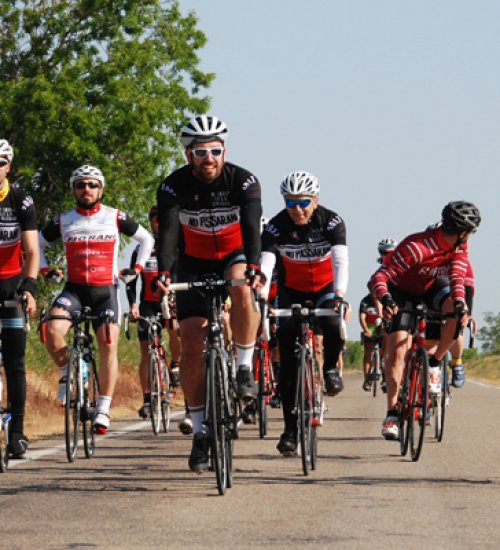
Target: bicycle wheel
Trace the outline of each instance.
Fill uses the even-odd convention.
[[[10,417],[10,413],[1,412],[0,423],[0,472],[5,473],[8,468],[9,458],[7,449],[9,441]]]
[[[428,385],[429,375],[428,358],[427,353],[424,348],[419,347],[416,351],[413,367],[412,386],[410,393],[410,398],[411,409],[409,419],[410,448],[412,461],[417,461],[420,456],[423,444],[425,429],[427,420],[428,404]]]
[[[161,395],[161,417],[163,429],[165,433],[169,432],[170,428],[171,406],[171,402],[170,379],[168,366],[165,358],[163,356],[161,359],[161,388],[162,386]]]
[[[378,348],[372,352],[371,376],[372,386],[372,392],[374,398],[377,394],[377,389],[380,373],[380,352]]]
[[[399,410],[399,420],[398,424],[399,430],[399,434],[400,450],[401,456],[405,456],[408,450],[409,438],[408,423],[408,419],[410,411],[409,400],[410,378],[410,364],[406,363],[404,369],[402,382],[398,398]]]
[[[441,442],[443,437],[445,416],[447,393],[448,383],[448,370],[446,361],[443,359],[440,364],[441,372],[441,391],[438,397],[435,409],[434,408],[435,437],[439,443]]]
[[[258,353],[258,357],[256,363],[258,370],[258,393],[257,404],[259,423],[259,432],[260,438],[264,438],[267,433],[267,424],[268,420],[267,418],[266,393],[266,371],[268,367],[267,363],[269,359],[264,348],[261,348]]]
[[[81,354],[73,349],[67,366],[66,381],[65,423],[65,432],[66,454],[69,462],[73,462],[77,456],[78,436],[81,407],[79,378]]]
[[[209,425],[211,456],[213,468],[216,474],[217,487],[220,495],[224,495],[228,484],[228,468],[231,464],[231,460],[228,461],[227,454],[228,449],[225,430],[224,419],[224,376],[222,362],[217,349],[212,348],[208,350],[207,359],[207,386],[208,390],[207,417]]]
[[[83,430],[83,437],[85,456],[90,459],[94,454],[96,438],[93,428],[93,423],[97,410],[99,395],[97,368],[93,358],[88,365],[88,376],[86,380],[84,378],[84,389],[83,393],[84,397],[81,413],[81,419]]]
[[[309,375],[309,371],[307,363],[310,359],[305,348],[302,348],[299,356],[298,373],[299,378],[298,387],[297,413],[298,417],[299,437],[301,449],[302,468],[305,476],[309,475],[311,465],[312,415],[312,408],[311,404],[312,398],[312,382]]]
[[[161,419],[161,393],[159,368],[159,358],[156,350],[152,350],[149,355],[149,368],[148,372],[151,397],[151,422],[154,435],[157,436],[159,432]]]
[[[323,422],[323,397],[322,386],[319,374],[319,367],[315,358],[313,357],[310,363],[311,368],[310,377],[312,381],[312,409],[313,413],[312,417],[311,440],[311,470],[315,470],[317,465],[318,443],[318,430]]]

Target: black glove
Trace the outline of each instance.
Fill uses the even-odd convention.
[[[390,294],[387,293],[382,296],[381,300],[380,300],[384,308],[385,309],[389,308],[393,310],[398,306]]]
[[[335,295],[333,301],[333,308],[335,311],[339,311],[340,306],[344,303],[343,297],[341,296]]]
[[[31,277],[26,277],[21,283],[17,289],[17,294],[21,295],[25,292],[29,292],[34,298],[36,294],[37,284],[37,280]]]
[[[262,271],[261,272],[260,266],[253,264],[248,264],[245,273],[245,278],[249,280],[250,285],[252,285],[254,281],[256,276],[260,276],[260,282],[264,285],[266,281],[266,277]]]
[[[455,300],[454,303],[454,309],[455,315],[459,318],[461,318],[468,313],[467,307],[465,302],[461,300]]]

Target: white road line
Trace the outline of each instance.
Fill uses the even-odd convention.
[[[484,387],[499,390],[500,392],[500,387],[492,384],[490,383],[486,383],[474,380],[473,380],[469,378],[466,383],[470,383]]]
[[[22,465],[29,461],[37,460],[46,456],[65,451],[65,444],[45,449],[33,450],[28,452],[28,456],[23,460],[13,460],[9,461],[9,469]],[[118,437],[130,432],[137,431],[147,426],[150,426],[150,421],[144,420],[130,425],[102,436],[98,436],[98,441],[111,438]],[[171,412],[171,419],[175,419],[185,415],[184,411]],[[79,444],[84,445],[80,440]]]

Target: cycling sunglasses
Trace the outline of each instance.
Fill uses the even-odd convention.
[[[74,188],[78,190],[82,190],[88,187],[93,190],[97,189],[102,187],[100,183],[96,182],[90,182],[78,181],[74,184]]]
[[[193,156],[198,159],[202,159],[206,157],[209,152],[213,157],[219,157],[224,152],[224,148],[222,147],[215,147],[213,148],[197,148],[191,149]]]
[[[311,204],[312,200],[312,199],[307,198],[309,199],[285,199],[285,203],[287,208],[293,209],[297,206],[298,206],[302,209],[306,208]]]
[[[0,167],[6,166],[8,163],[9,165],[9,163],[8,159],[4,158],[0,158]]]

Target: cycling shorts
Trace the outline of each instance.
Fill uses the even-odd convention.
[[[160,302],[144,301],[140,303],[139,310],[141,317],[154,317],[161,312],[161,306]],[[142,320],[138,321],[137,329],[138,339],[141,341],[148,341],[148,324]],[[162,322],[162,328],[164,325]]]
[[[204,267],[203,271],[195,272],[189,272],[184,270],[181,262],[179,262],[177,276],[178,282],[190,282],[202,279],[204,275],[214,274],[221,278],[226,278],[228,270],[234,265],[240,263],[248,263],[242,249],[238,249],[219,261],[210,261],[204,262]],[[210,305],[206,296],[202,291],[196,290],[190,290],[176,293],[177,311],[177,317],[179,321],[192,317],[201,317],[208,318]],[[224,298],[228,295],[225,293]]]
[[[100,316],[99,320],[93,322],[94,329],[105,323],[105,315],[107,311],[112,312],[111,319],[112,323],[120,325],[121,310],[118,298],[118,289],[117,285],[103,286],[95,286],[81,285],[67,282],[62,291],[55,299],[51,308],[61,308],[73,315],[77,311],[82,311],[84,307],[90,307],[93,315]]]

